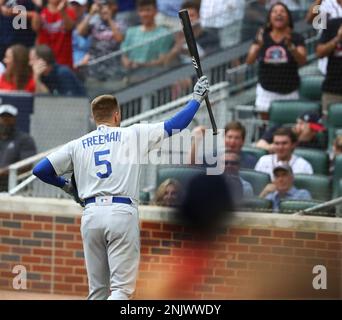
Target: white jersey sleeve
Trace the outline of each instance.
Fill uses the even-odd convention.
[[[63,146],[58,150],[54,152],[47,156],[48,159],[54,168],[58,176],[62,175],[66,173],[69,173],[73,171],[72,150],[72,145],[75,141],[72,141]]]

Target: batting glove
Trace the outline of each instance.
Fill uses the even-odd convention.
[[[195,100],[199,102],[200,104],[208,95],[210,90],[209,89],[209,84],[208,80],[206,76],[202,76],[197,82],[194,87],[193,98]]]
[[[63,190],[73,198],[75,202],[76,202],[79,204],[83,207],[84,207],[84,203],[81,200],[78,195],[78,191],[76,185],[74,184],[72,179],[65,179],[66,183],[65,184],[62,188],[62,190]]]

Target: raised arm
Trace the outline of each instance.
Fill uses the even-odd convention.
[[[209,92],[209,85],[208,80],[206,76],[202,76],[197,82],[194,88],[193,97],[184,108],[170,119],[164,122],[164,128],[168,136],[172,136],[173,130],[178,132],[186,128],[191,122],[199,108],[201,103],[207,96]]]

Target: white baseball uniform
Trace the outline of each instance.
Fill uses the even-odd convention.
[[[129,299],[134,291],[140,256],[140,240],[139,222],[137,206],[139,190],[140,161],[150,150],[160,147],[165,135],[163,122],[155,124],[139,124],[124,128],[101,125],[95,130],[84,136],[68,143],[59,150],[47,156],[58,176],[70,172],[74,172],[80,198],[84,200],[86,204],[82,218],[81,228],[89,285],[89,294],[88,299]],[[131,199],[132,204],[122,203],[116,203],[113,199]]]

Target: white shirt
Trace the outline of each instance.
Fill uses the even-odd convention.
[[[74,172],[79,195],[81,199],[97,196],[108,196],[113,195],[130,197],[134,201],[138,201],[139,189],[140,167],[142,163],[148,163],[148,153],[153,149],[161,147],[164,137],[164,123],[159,123],[155,124],[139,124],[124,128],[101,125],[97,129],[82,137],[68,143],[58,150],[47,157],[51,163],[55,170],[57,175],[60,176],[66,173]]]
[[[264,172],[270,175],[272,181],[274,180],[273,169],[278,166],[283,164],[286,163],[282,161],[278,161],[277,157],[274,153],[270,155],[266,155],[261,157],[257,163],[255,167],[256,172],[257,171]],[[290,165],[294,174],[313,174],[313,170],[311,164],[303,158],[295,155],[292,155],[292,156],[288,164]]]
[[[342,17],[342,6],[336,1],[338,0],[323,0],[320,6],[320,13],[323,14],[327,14],[329,19],[339,18]]]
[[[220,28],[224,27],[231,24],[237,20],[242,20],[244,14],[245,0],[202,0],[200,10],[201,24],[203,27]]]

